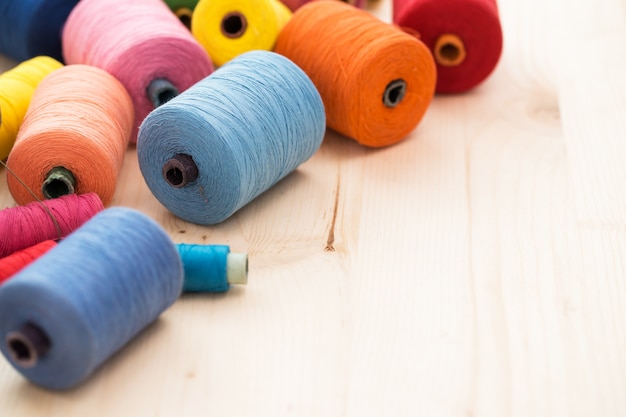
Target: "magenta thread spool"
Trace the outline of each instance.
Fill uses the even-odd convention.
[[[97,194],[92,193],[84,194],[70,194],[62,197],[46,200],[41,202],[37,201],[26,205],[9,208],[0,211],[0,257],[4,257],[46,240],[63,238],[78,228],[96,214],[104,209],[103,203]]]

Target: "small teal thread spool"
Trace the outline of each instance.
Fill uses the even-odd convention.
[[[176,244],[177,249],[181,257],[184,268],[184,279],[183,292],[225,292],[229,290],[231,284],[243,285],[247,283],[248,261],[246,254],[234,253],[230,252],[229,246],[220,245]]]
[[[319,148],[324,137],[326,120],[322,100],[315,86],[306,74],[290,60],[273,52],[255,51],[240,55],[189,89],[151,112],[141,125],[137,143],[137,149],[140,169],[151,191],[162,204],[178,217],[193,223],[208,225],[222,222],[310,158]]]
[[[40,258],[17,274],[0,287],[0,350],[18,372],[35,384],[45,388],[59,390],[73,387],[85,379],[108,358],[122,347],[177,300],[182,290],[183,270],[179,255],[172,240],[159,225],[141,213],[127,208],[111,208],[98,214]]]

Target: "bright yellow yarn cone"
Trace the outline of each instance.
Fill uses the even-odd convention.
[[[46,76],[63,65],[54,59],[46,56],[39,56],[23,62],[14,68],[0,75],[0,112],[1,116],[0,129],[0,160],[6,160],[12,148],[36,87]]]
[[[241,54],[253,50],[272,50],[280,31],[291,17],[292,13],[283,3],[277,0],[200,0],[193,13],[191,27],[192,34],[205,49],[216,66],[220,66]]]

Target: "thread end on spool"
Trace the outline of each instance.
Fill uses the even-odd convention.
[[[39,359],[47,353],[51,346],[50,340],[44,331],[39,327],[31,323],[26,323],[17,331],[8,333],[5,340],[6,346],[13,362],[18,366],[24,368],[31,368],[37,365]]]
[[[248,24],[246,17],[242,13],[237,11],[226,13],[223,18],[220,26],[221,32],[225,37],[233,39],[240,38],[245,32],[247,28]]]
[[[166,182],[173,187],[178,188],[183,187],[197,179],[199,174],[198,168],[191,156],[186,154],[177,154],[163,165],[162,174]]]
[[[163,79],[155,79],[148,85],[147,90],[147,94],[154,107],[156,108],[166,103],[181,93],[178,90],[169,80]]]
[[[442,66],[451,67],[460,65],[466,59],[466,52],[464,44],[460,37],[454,34],[442,34],[437,40],[435,44],[434,51],[435,60]]]
[[[193,12],[192,10],[186,7],[181,7],[176,10],[175,9],[175,14],[183,24],[183,25],[189,29],[191,29],[191,25]]]
[[[227,256],[227,280],[229,284],[242,285],[247,285],[248,265],[248,258],[247,254],[243,253],[229,253]]]
[[[397,79],[390,82],[386,87],[383,96],[383,102],[386,107],[393,108],[399,105],[402,101],[406,94],[407,88],[407,84],[405,80],[401,79]]]
[[[72,172],[64,167],[55,167],[47,174],[42,186],[42,193],[46,199],[52,199],[75,193],[76,184],[76,180]]]

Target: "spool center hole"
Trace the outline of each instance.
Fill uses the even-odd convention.
[[[179,186],[183,183],[184,179],[184,174],[179,168],[175,167],[170,169],[166,172],[166,180],[173,186]]]
[[[461,54],[461,53],[457,45],[450,43],[446,43],[442,45],[439,51],[439,55],[447,61],[454,62],[458,60]]]
[[[178,95],[178,91],[170,89],[165,89],[157,94],[158,102],[162,105],[166,103],[174,98]]]
[[[71,194],[70,188],[67,183],[59,179],[54,179],[50,181],[45,185],[45,191],[46,197],[51,199],[56,198],[70,194]]]
[[[33,357],[29,346],[21,340],[17,339],[12,339],[8,341],[8,346],[12,353],[15,359],[20,362],[30,362]]]
[[[383,97],[383,101],[384,105],[390,108],[393,108],[399,105],[405,96],[407,88],[406,80],[401,79],[397,79],[389,83],[386,88]]]
[[[182,23],[188,28],[186,29],[191,29],[193,11],[190,9],[185,7],[181,7],[175,11],[176,16],[177,16]]]
[[[242,36],[245,31],[247,27],[247,22],[245,18],[241,13],[237,12],[232,12],[225,15],[221,23],[221,30],[223,34],[227,37],[232,38],[237,38]]]
[[[402,93],[403,88],[399,86],[392,88],[389,92],[389,99],[391,103],[396,103],[397,105],[398,100]]]

